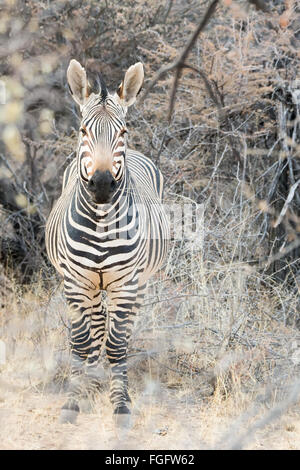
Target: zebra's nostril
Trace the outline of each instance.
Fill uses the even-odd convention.
[[[88,183],[88,187],[89,191],[93,194],[101,194],[102,199],[108,199],[110,194],[114,192],[117,186],[117,183],[109,171],[104,172],[97,170],[92,176]]]
[[[89,189],[93,191],[94,191],[96,187],[95,182],[93,178],[91,178],[88,184]]]

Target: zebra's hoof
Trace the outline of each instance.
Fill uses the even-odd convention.
[[[64,424],[68,423],[71,424],[75,424],[77,419],[78,413],[77,411],[73,410],[66,409],[62,409],[61,412],[59,422],[60,424]]]
[[[117,407],[114,412],[115,425],[119,428],[125,429],[130,427],[131,423],[131,415],[130,411],[127,406],[123,405],[124,406]]]
[[[77,404],[72,404],[72,408],[71,406],[69,407],[66,406],[61,409],[60,419],[59,420],[60,424],[67,424],[65,423],[75,424],[77,417],[79,413],[79,408]]]
[[[94,411],[93,405],[90,399],[83,399],[81,400],[80,401],[80,411],[83,413],[88,414],[92,414]]]

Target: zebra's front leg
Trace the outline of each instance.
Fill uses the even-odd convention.
[[[111,383],[110,398],[114,408],[114,415],[129,415],[130,411],[128,407],[130,400],[128,392],[127,361],[127,352],[128,334],[131,330],[132,322],[131,318],[136,301],[138,288],[136,282],[126,285],[119,289],[108,292],[109,300],[109,310],[108,333],[106,343],[106,349],[107,355],[111,368]]]
[[[99,356],[105,330],[106,311],[101,302],[101,292],[97,290],[91,290],[85,287],[81,287],[77,284],[72,287],[68,284],[65,288],[66,297],[70,312],[71,333],[70,335],[71,357],[71,373],[67,401],[63,406],[61,412],[60,422],[64,423],[69,422],[74,423],[80,410],[80,401],[89,395],[89,385],[91,378],[91,370],[96,366]],[[88,374],[85,373],[87,368]]]

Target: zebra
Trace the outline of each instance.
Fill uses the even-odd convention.
[[[169,236],[168,218],[162,202],[163,190],[163,177],[160,171],[149,158],[138,152],[127,148],[127,130],[125,120],[127,108],[135,102],[144,80],[144,70],[141,61],[129,67],[117,91],[109,92],[101,75],[96,88],[91,86],[86,71],[77,60],[72,59],[67,70],[67,79],[71,95],[80,108],[81,119],[76,156],[66,169],[63,177],[62,192],[49,215],[46,226],[46,247],[50,261],[63,278],[64,292],[68,306],[70,326],[71,372],[67,401],[61,408],[60,422],[75,422],[80,409],[83,385],[88,383],[87,389],[97,383],[97,367],[104,338],[106,353],[110,366],[110,397],[116,421],[129,420],[131,399],[128,392],[127,361],[127,346],[130,339],[135,318],[144,298],[147,281],[162,265],[167,253]],[[107,293],[107,303],[103,299],[103,290]]]

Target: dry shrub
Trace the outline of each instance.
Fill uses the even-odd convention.
[[[184,68],[177,91],[172,122],[167,121],[172,73],[165,74],[143,101],[128,113],[129,144],[155,160],[165,175],[167,204],[200,204],[204,214],[200,247],[185,238],[173,240],[164,270],[153,279],[130,346],[130,373],[136,397],[146,388],[148,395],[174,391],[185,404],[231,402],[224,410],[238,413],[254,403],[282,403],[299,371],[299,185],[300,172],[299,157],[299,7],[297,2],[270,1],[267,13],[255,9],[251,2],[223,0],[188,57],[188,63],[201,71],[203,76]],[[11,269],[0,280],[2,287],[1,336],[9,343],[10,359],[6,377],[18,376],[21,364],[24,371],[22,386],[44,387],[49,383],[63,383],[68,364],[66,307],[59,292],[49,296],[45,291],[45,279],[54,289],[58,281],[44,258],[44,224],[53,202],[59,195],[63,170],[74,156],[79,119],[77,110],[68,93],[65,74],[69,60],[74,57],[91,69],[96,63],[112,89],[117,87],[127,67],[140,59],[145,64],[146,86],[160,68],[176,59],[207,8],[207,1],[165,1],[128,0],[124,2],[74,1],[37,2],[6,1],[1,7],[0,29],[4,37],[0,50],[0,77],[6,88],[6,105],[0,105],[1,138],[0,147],[2,265]],[[25,292],[10,281],[13,277],[30,285]],[[35,274],[44,281],[33,282]]]
[[[298,6],[296,2],[271,2],[267,14],[242,1],[222,2],[189,55],[188,62],[201,71],[202,76],[189,69],[184,69],[177,92],[175,111],[171,123],[166,122],[171,74],[165,75],[147,97],[142,107],[129,112],[130,144],[160,162],[168,188],[199,203],[209,199],[219,222],[230,205],[235,206],[237,188],[247,184],[247,193],[243,203],[252,206],[255,231],[252,238],[259,236],[259,255],[249,246],[252,258],[264,261],[294,240],[295,248],[283,253],[279,260],[269,260],[269,272],[276,273],[280,280],[287,279],[293,286],[298,275],[299,187],[290,195],[291,189],[299,179],[298,147],[299,143],[298,22]],[[75,57],[90,69],[101,70],[111,87],[117,87],[126,68],[135,61],[143,60],[148,81],[160,67],[174,61],[205,11],[208,2],[148,2],[140,0],[122,2],[67,2],[16,2],[6,2],[2,8],[1,27],[4,37],[1,53],[2,61],[0,73],[7,92],[7,103],[1,108],[1,121],[3,125],[1,154],[3,175],[11,174],[16,193],[25,197],[32,211],[38,211],[41,226],[59,192],[64,168],[73,157],[76,146],[77,111],[68,94],[65,73],[69,59]],[[289,194],[291,200],[284,206]]]

